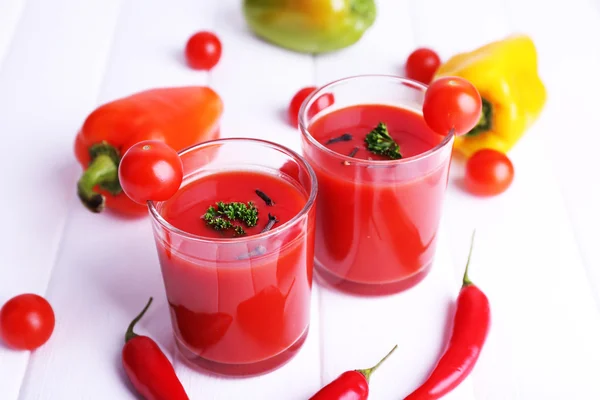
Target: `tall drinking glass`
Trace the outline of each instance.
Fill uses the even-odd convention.
[[[447,184],[454,135],[441,136],[429,129],[422,116],[422,107],[426,86],[414,81],[394,76],[366,75],[338,80],[322,87],[306,99],[301,108],[299,118],[303,155],[315,170],[319,186],[317,205],[315,264],[318,275],[331,284],[347,291],[364,294],[387,294],[402,291],[415,285],[427,275],[433,260],[444,195]],[[381,132],[386,130],[399,146],[398,153],[377,154],[369,149],[365,140],[368,134],[377,128]],[[319,111],[319,103],[323,96],[333,100],[333,105]]]
[[[152,224],[176,342],[184,357],[201,368],[225,375],[256,375],[272,370],[282,365],[297,353],[306,338],[309,326],[314,251],[316,180],[313,170],[297,153],[273,143],[251,139],[222,139],[208,142],[183,150],[180,154],[184,169],[184,180],[178,193],[165,202],[149,202]],[[216,210],[220,202],[240,202],[256,208],[259,217],[254,226],[239,224],[245,233],[231,229],[215,230],[205,214],[212,205]]]

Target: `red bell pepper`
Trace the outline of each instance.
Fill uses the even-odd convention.
[[[118,166],[122,155],[133,145],[144,140],[161,140],[177,151],[201,142],[218,138],[220,118],[223,111],[223,103],[218,94],[208,87],[197,86],[158,88],[136,93],[102,105],[93,111],[86,119],[75,139],[75,154],[77,159],[84,168],[84,172],[77,184],[78,195],[83,204],[91,211],[98,213],[106,207],[121,213],[133,215],[147,213],[147,208],[132,201],[123,193],[118,178]]]

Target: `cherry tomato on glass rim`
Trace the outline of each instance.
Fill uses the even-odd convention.
[[[185,50],[186,58],[188,65],[194,69],[205,70],[210,70],[217,64],[220,59],[222,51],[222,46],[218,37],[213,33],[206,31],[202,31],[193,35],[188,39]]]
[[[423,106],[423,116],[428,126],[435,132],[441,135],[447,135],[453,128],[456,135],[462,135],[468,132],[477,124],[481,117],[482,103],[480,94],[474,86],[470,82],[463,78],[457,77],[443,77],[433,81],[426,91]]]
[[[162,141],[150,140],[140,142],[131,147],[124,155],[119,165],[119,181],[124,192],[132,200],[143,205],[147,201],[163,201],[168,199],[176,193],[182,183],[183,175],[183,166],[178,153]]]
[[[427,48],[418,48],[410,54],[406,61],[405,70],[407,77],[425,84],[429,84],[441,63],[440,57],[438,55],[434,50]]]
[[[514,168],[512,163],[508,157],[503,153],[492,149],[481,149],[472,155],[467,161],[465,173],[465,186],[468,191],[476,195],[487,196],[496,195],[505,191],[512,183],[514,176]]]
[[[300,108],[305,99],[314,92],[317,88],[313,86],[303,88],[296,93],[292,99],[288,107],[288,119],[290,124],[296,128],[298,125],[298,121]],[[308,113],[309,117],[316,115],[320,111],[333,104],[334,100],[333,94],[327,93],[319,97],[312,105]]]
[[[19,350],[33,350],[41,346],[48,341],[51,336],[55,326],[55,316],[51,305],[42,297],[36,294],[26,293],[14,297],[4,304],[0,311],[0,335],[6,345]]]

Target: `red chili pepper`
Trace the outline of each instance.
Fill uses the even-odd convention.
[[[175,372],[173,366],[157,344],[150,337],[137,335],[133,331],[134,326],[143,316],[154,299],[150,298],[147,304],[138,316],[130,323],[125,336],[125,345],[122,351],[122,362],[127,375],[135,388],[146,400],[190,400]]]
[[[427,380],[418,388],[404,399],[407,400],[432,400],[441,398],[459,385],[471,372],[477,361],[486,339],[491,321],[490,314],[490,306],[487,296],[468,278],[468,270],[472,252],[474,233],[463,279],[463,284],[458,298],[452,334],[446,351]]]
[[[343,373],[337,378],[324,387],[308,400],[367,400],[369,392],[369,381],[371,374],[397,349],[397,344],[389,353],[374,366],[368,369],[347,371]]]

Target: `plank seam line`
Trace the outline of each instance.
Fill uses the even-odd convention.
[[[25,10],[29,7],[29,2],[26,0],[20,0],[20,8],[16,15],[17,20],[8,36],[7,46],[4,52],[0,56],[0,76],[1,76],[5,67],[5,62],[10,56],[13,51],[15,44],[14,38],[19,29],[23,22],[23,15],[25,14]],[[31,360],[32,353],[30,352],[25,356],[26,360],[25,363],[25,367],[21,375],[20,383],[16,398],[19,399],[22,390],[23,384],[26,378],[29,367]]]
[[[13,51],[15,44],[14,38],[23,22],[23,16],[31,3],[26,0],[22,0],[21,3],[20,9],[17,14],[18,21],[15,24],[10,35],[9,44],[0,61],[0,74],[1,76],[5,65],[5,60],[8,59]],[[19,387],[16,398],[20,399],[24,384],[27,379],[33,354],[34,353],[30,352],[26,355],[26,364],[21,376]],[[66,215],[61,222],[57,243],[55,246],[58,248],[62,239],[68,215]],[[56,262],[56,249],[54,252],[55,255],[48,273],[48,281],[50,281],[50,277],[52,273],[54,263]],[[47,292],[48,285],[43,293]]]
[[[322,296],[322,289],[320,286],[317,291],[317,298],[318,320],[319,325],[317,330],[319,343],[319,365],[320,387],[323,387],[325,384],[325,378],[324,374],[325,370],[325,359],[324,355],[325,349],[324,337],[325,339],[324,330],[324,326],[323,313],[321,312]],[[313,275],[313,282],[314,280],[314,273]]]
[[[45,298],[51,285],[53,273],[63,251],[65,242],[64,238],[68,224],[72,217],[72,213],[71,210],[77,196],[73,193],[67,202],[67,212],[61,223],[60,231],[54,252],[53,258],[48,275],[48,281],[44,293]],[[97,98],[99,98],[103,87],[104,86],[108,68],[112,56],[116,34],[122,14],[123,4],[123,0],[119,0],[118,12],[112,32],[111,42],[106,59],[103,76],[100,80],[100,84],[98,86],[98,93]],[[22,377],[19,389],[17,396],[17,400],[21,400],[23,393],[23,389],[27,381],[30,371],[32,356],[34,354],[30,354],[28,358],[26,367]]]
[[[564,186],[558,178],[555,171],[553,175],[553,179],[558,189],[560,200],[570,226],[570,234],[571,238],[575,243],[575,248],[580,262],[583,267],[588,287],[591,292],[592,297],[595,303],[596,308],[600,311],[600,287],[597,287],[594,281],[592,271],[593,267],[585,255],[586,254],[581,244],[579,232],[575,219],[571,210],[572,208],[565,195],[566,190]],[[555,170],[553,166],[553,171]]]
[[[325,370],[325,364],[324,323],[322,309],[323,298],[322,295],[322,288],[318,287],[316,292],[317,298],[316,300],[318,317],[318,329],[317,329],[319,349],[319,368],[320,388],[325,384],[325,378],[324,374]],[[312,53],[310,56],[311,62],[313,86],[319,87],[318,76],[318,55]],[[314,293],[315,280],[314,271],[313,274],[313,291]]]
[[[66,205],[67,209],[67,213],[60,223],[60,227],[53,253],[52,261],[48,274],[48,282],[46,283],[46,287],[44,291],[44,297],[46,297],[51,282],[54,269],[64,248],[64,238],[67,226],[71,216],[70,210],[76,197],[73,193],[69,198]],[[28,357],[27,364],[21,380],[21,382],[17,396],[17,400],[22,398],[22,393],[25,383],[28,379],[32,358],[35,354],[31,352]]]
[[[19,10],[16,16],[18,20],[14,25],[12,32],[9,33],[8,44],[3,54],[0,53],[0,74],[1,76],[4,65],[4,61],[9,57],[7,56],[11,53],[14,46],[14,38],[16,33],[19,29],[20,25],[22,24],[24,11],[28,5],[28,0],[20,0],[21,5]]]
[[[416,16],[415,5],[414,0],[408,0],[409,20],[410,25],[410,29],[412,36],[413,47],[416,48],[418,45],[417,35],[417,31],[413,22],[415,20],[417,20]]]

